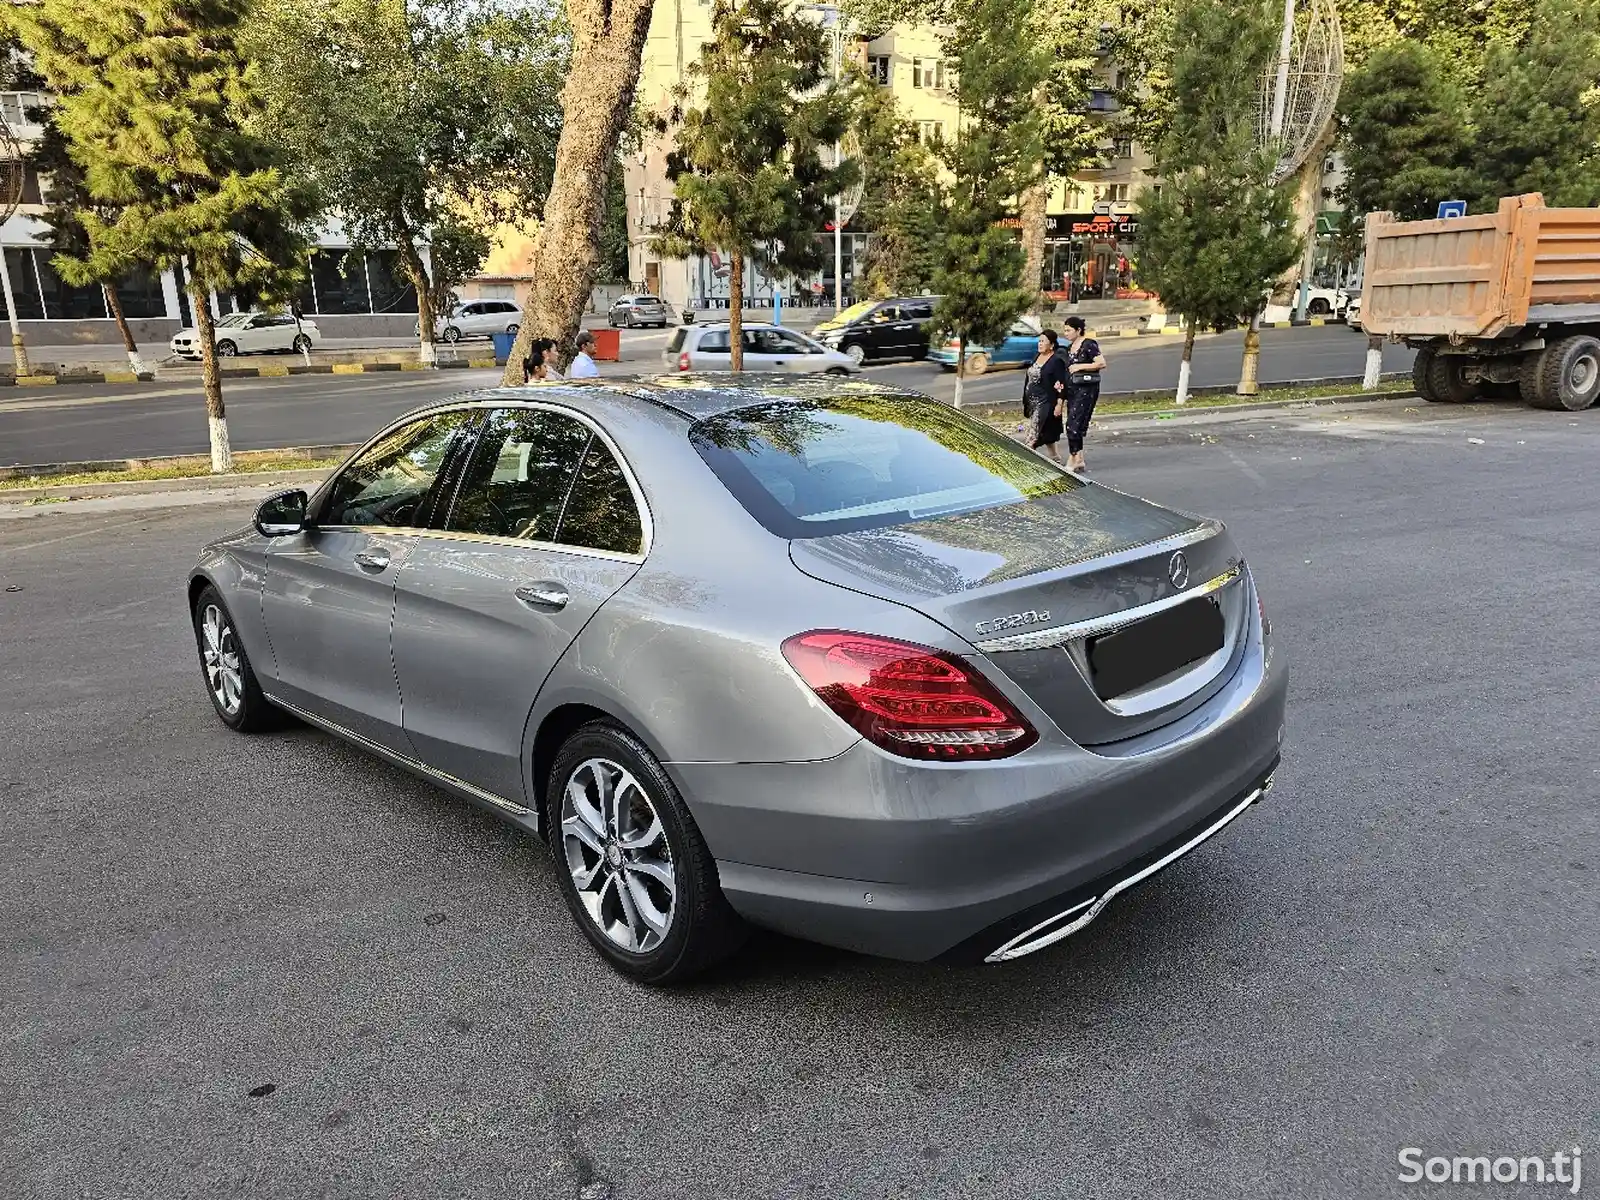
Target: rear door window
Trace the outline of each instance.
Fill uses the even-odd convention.
[[[554,542],[561,514],[592,434],[579,420],[546,410],[510,408],[490,412],[461,483],[447,526],[449,531],[529,541]]]
[[[763,525],[782,538],[808,538],[888,526],[1015,503],[1084,486],[1078,480],[994,430],[936,402],[902,396],[846,395],[819,402],[759,405],[699,421],[689,432],[695,448],[722,482]]]
[[[729,334],[727,330],[714,330],[703,333],[698,346],[699,352],[714,354],[730,354],[730,347]]]

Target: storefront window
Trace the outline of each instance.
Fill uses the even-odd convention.
[[[73,286],[60,279],[55,272],[49,251],[34,251],[33,255],[44,300],[45,317],[52,320],[69,319],[106,319],[109,315],[103,291],[99,285],[84,287]]]
[[[391,249],[369,252],[366,256],[366,264],[374,311],[378,313],[418,313],[418,304],[415,288],[406,276],[398,260],[398,251]]]
[[[129,273],[116,285],[116,294],[126,319],[145,318],[159,318],[167,316],[166,302],[160,275],[146,268],[140,267]]]
[[[312,290],[315,298],[313,307],[306,307],[304,311],[326,314],[370,313],[372,309],[360,254],[342,249],[318,249],[311,254]]]

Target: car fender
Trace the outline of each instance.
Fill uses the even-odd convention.
[[[264,546],[258,550],[248,547],[252,541],[260,540],[253,530],[245,530],[235,536],[207,546],[188,576],[186,600],[192,618],[193,601],[200,589],[210,583],[220,594],[233,620],[236,633],[259,678],[264,680],[277,678],[276,661],[264,620],[262,604],[267,560]]]

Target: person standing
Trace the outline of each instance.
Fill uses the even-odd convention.
[[[1083,452],[1085,436],[1099,397],[1101,375],[1107,364],[1098,342],[1086,335],[1086,326],[1082,317],[1070,316],[1064,322],[1072,334],[1066,354],[1068,374],[1066,428],[1069,451],[1068,469],[1076,473],[1087,471]]]
[[[527,357],[523,360],[523,384],[527,384],[544,381],[550,377],[545,357],[544,338],[534,342]]]
[[[575,344],[576,352],[569,366],[568,375],[573,379],[597,377],[600,373],[593,356],[598,342],[592,332],[585,330],[578,334]]]
[[[1030,445],[1057,462],[1061,461],[1057,447],[1063,430],[1063,409],[1068,378],[1067,366],[1058,352],[1059,338],[1055,330],[1043,329],[1038,338],[1035,358],[1027,370],[1023,401],[1024,415],[1032,421]]]

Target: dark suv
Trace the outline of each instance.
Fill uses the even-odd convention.
[[[842,351],[858,364],[869,360],[925,358],[930,346],[930,325],[938,296],[923,296],[859,302],[815,327],[815,335],[828,347]]]

